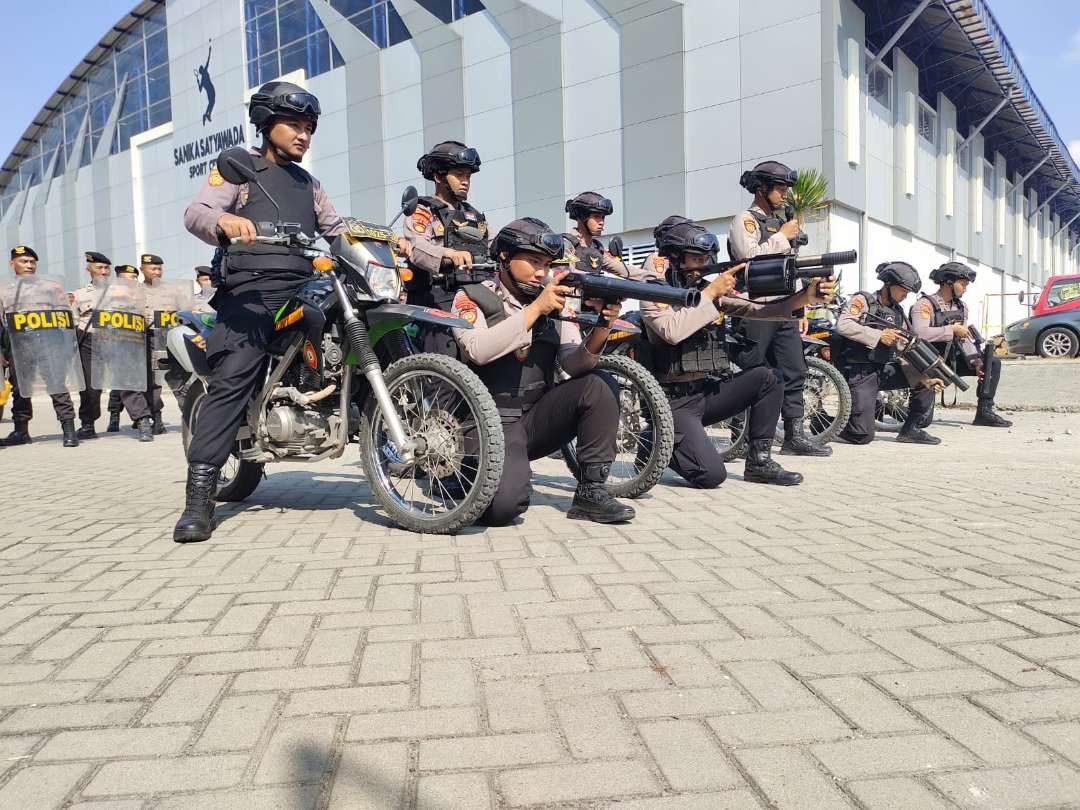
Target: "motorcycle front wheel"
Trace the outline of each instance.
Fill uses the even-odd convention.
[[[852,402],[850,388],[845,378],[836,367],[818,357],[806,356],[807,372],[804,393],[805,414],[804,418],[805,434],[812,443],[820,446],[832,441],[846,425],[849,420]]]
[[[481,380],[462,363],[446,356],[423,353],[396,360],[384,372],[384,379],[407,438],[418,440],[414,459],[407,459],[391,438],[377,401],[370,395],[363,406],[360,430],[361,462],[372,493],[393,522],[404,529],[425,533],[453,533],[473,524],[490,504],[501,478],[505,449],[502,425],[494,400]]]
[[[219,472],[218,481],[215,499],[221,502],[235,502],[242,501],[252,494],[263,478],[264,464],[241,460],[235,448]],[[196,379],[191,385],[184,399],[182,414],[182,441],[186,457],[206,394],[206,387],[202,380]]]
[[[610,374],[615,380],[619,391],[620,414],[616,440],[616,453],[607,482],[607,488],[613,497],[636,499],[651,489],[660,479],[671,458],[674,442],[674,427],[672,413],[666,395],[654,376],[638,363],[626,356],[616,355],[602,355],[594,369]],[[580,481],[575,439],[562,447],[562,457],[573,475]]]

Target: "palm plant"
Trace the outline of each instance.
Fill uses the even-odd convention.
[[[788,202],[794,210],[795,217],[801,222],[816,219],[828,206],[828,182],[824,175],[816,169],[805,169],[798,172],[796,184],[788,191]]]

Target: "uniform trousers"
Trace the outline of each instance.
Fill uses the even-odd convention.
[[[871,365],[863,364],[850,366],[842,370],[851,390],[852,405],[849,422],[840,435],[844,440],[857,444],[869,444],[874,438],[877,400],[879,392],[907,388],[911,386],[898,360],[882,365]],[[908,415],[902,430],[906,430],[923,424],[923,418],[930,414],[934,402],[935,390],[921,387],[912,388],[909,400]]]
[[[779,321],[743,319],[739,327],[743,336],[753,343],[740,351],[736,361],[742,370],[765,366],[780,370],[783,380],[783,397],[781,414],[784,419],[802,419],[804,415],[804,391],[807,371],[802,342],[797,322],[789,320]]]
[[[758,367],[741,373],[728,380],[708,380],[702,382],[703,390],[681,395],[680,385],[666,386],[674,420],[674,449],[669,467],[693,486],[700,488],[716,488],[726,479],[726,468],[722,457],[706,433],[706,427],[730,418],[749,408],[748,438],[752,441],[762,439],[772,440],[781,408],[783,389],[776,374],[770,368]]]
[[[490,527],[508,525],[528,508],[532,492],[530,461],[545,457],[576,437],[578,464],[583,468],[587,465],[610,465],[616,456],[616,438],[620,409],[615,381],[601,372],[591,372],[554,385],[520,417],[504,417],[505,456],[502,476],[493,500],[477,522]]]
[[[101,415],[101,390],[92,387],[92,349],[93,333],[87,334],[79,332],[79,351],[84,375],[85,389],[79,393],[80,402],[78,412],[81,423],[91,426]],[[134,423],[151,415],[144,393],[133,391],[121,391],[120,396],[123,405]]]

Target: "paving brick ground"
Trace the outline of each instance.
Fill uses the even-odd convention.
[[[701,808],[1023,808],[1080,806],[1080,415],[1028,413],[1008,432],[973,428],[946,414],[941,448],[903,447],[886,436],[867,449],[839,445],[831,460],[788,460],[809,479],[798,489],[765,488],[733,478],[716,492],[693,491],[670,479],[641,502],[633,525],[603,528],[564,519],[572,482],[556,461],[539,462],[534,506],[516,527],[447,537],[416,536],[390,528],[375,512],[354,456],[334,465],[277,467],[246,507],[228,507],[212,543],[177,547],[169,534],[182,500],[183,467],[178,433],[142,446],[127,432],[63,451],[46,416],[37,445],[0,452],[0,808],[424,808],[442,810],[527,807],[686,810]]]

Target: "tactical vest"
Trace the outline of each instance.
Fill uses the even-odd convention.
[[[959,300],[954,300],[954,304],[958,304],[959,308],[943,309],[935,297],[927,295],[922,297],[932,305],[933,315],[931,319],[931,326],[936,327],[950,326],[956,324],[964,324],[966,320],[963,304]],[[948,358],[949,352],[955,347],[956,339],[948,341],[931,343],[937,351]],[[922,299],[916,302],[916,307],[920,304]]]
[[[235,213],[256,223],[263,221],[298,223],[305,234],[312,237],[318,230],[314,198],[314,181],[308,173],[293,163],[279,165],[253,154],[252,159],[265,192],[253,183],[246,184],[249,199]],[[310,275],[312,271],[311,259],[301,255],[298,249],[275,245],[237,243],[229,246],[226,251],[228,272],[240,270],[255,270],[269,273],[280,270],[298,274]],[[265,194],[272,196],[280,208],[280,214]]]
[[[420,198],[420,203],[432,211],[439,221],[444,231],[442,235],[444,246],[449,249],[469,252],[476,261],[485,263],[488,259],[488,230],[485,215],[464,201],[456,208],[437,198],[425,196]]]
[[[560,340],[557,323],[553,318],[542,317],[533,325],[531,346],[512,352],[484,365],[469,364],[488,388],[502,417],[516,419],[531,408],[555,383],[555,373]],[[503,302],[490,288],[481,284],[471,284],[463,287],[464,292],[475,302],[484,316],[488,327],[492,327],[507,317]]]
[[[563,235],[574,244],[574,253],[577,258],[576,267],[579,271],[587,273],[602,273],[602,262],[605,250],[601,242],[592,238],[587,244],[575,233],[567,233]]]
[[[652,355],[653,373],[661,379],[672,375],[717,373],[727,371],[730,367],[730,359],[727,352],[727,340],[728,318],[718,314],[719,323],[715,322],[701,329],[677,344],[672,345],[662,341],[650,342]],[[676,272],[669,266],[668,273]]]
[[[786,218],[782,217],[775,212],[767,215],[761,212],[750,208],[747,212],[758,222],[758,245],[764,244],[787,222]],[[730,260],[742,261],[734,256],[730,236],[727,241],[727,249]]]
[[[896,358],[896,346],[887,346],[879,342],[874,348],[837,334],[833,334],[838,344],[839,365],[884,365]],[[865,315],[883,321],[895,328],[905,328],[907,324],[902,308],[898,304],[890,306],[882,305],[877,294],[866,292],[858,292],[868,303]],[[883,326],[875,328],[887,328]]]

